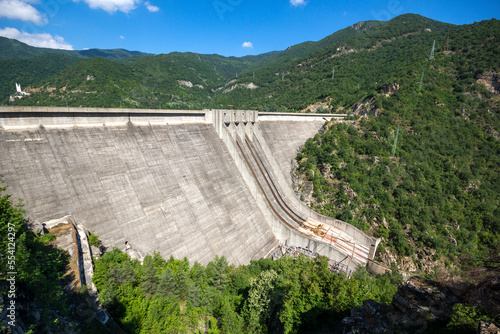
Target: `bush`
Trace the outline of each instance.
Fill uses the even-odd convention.
[[[485,315],[475,307],[460,303],[458,303],[453,306],[453,311],[450,322],[446,326],[447,329],[454,333],[475,333],[478,327],[479,322],[482,321],[490,322],[491,320]]]
[[[39,238],[41,242],[47,244],[57,239],[57,237],[55,235],[51,234],[46,234],[44,235],[43,235]]]
[[[99,240],[99,236],[95,234],[91,233],[88,238],[89,245],[97,247],[101,246],[102,242]]]

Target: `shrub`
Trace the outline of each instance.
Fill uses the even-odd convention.
[[[88,241],[91,246],[99,247],[102,243],[99,239],[99,236],[95,234],[91,233],[88,238]]]

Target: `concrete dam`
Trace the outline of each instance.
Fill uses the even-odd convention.
[[[374,257],[379,240],[368,236],[347,223],[323,216],[311,210],[298,199],[291,186],[291,162],[305,141],[316,134],[325,121],[340,116],[328,114],[285,114],[240,110],[154,110],[34,107],[0,107],[0,173],[14,199],[23,198],[28,218],[42,223],[67,216],[99,236],[106,248],[118,247],[123,250],[130,246],[144,256],[158,250],[163,257],[187,258],[192,262],[208,263],[216,255],[224,255],[233,264],[243,264],[267,255],[281,243],[301,247],[325,256],[351,270],[364,265]]]

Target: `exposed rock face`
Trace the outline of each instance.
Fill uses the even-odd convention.
[[[491,92],[496,95],[500,95],[500,73],[495,72],[493,71],[489,71],[491,72],[486,72],[482,74],[478,77],[477,82],[486,86],[487,90]]]
[[[181,80],[177,80],[178,84],[184,86],[191,88],[193,87],[193,84],[189,81]]]
[[[355,104],[352,111],[353,115],[365,115],[369,114],[370,115],[377,116],[381,115],[381,110],[373,106],[374,98],[371,99],[367,98],[360,102],[356,104]]]
[[[333,170],[332,172],[332,165],[327,163],[323,163],[320,169],[322,176],[326,179],[332,180],[336,178],[335,177]]]
[[[398,91],[399,91],[400,87],[400,85],[396,83],[392,83],[394,84],[387,84],[382,87],[382,91],[384,92],[386,96],[389,96]]]
[[[407,282],[401,285],[393,298],[391,305],[386,305],[370,300],[364,301],[363,306],[357,309],[351,310],[351,316],[346,318],[342,321],[343,327],[343,333],[424,333],[428,325],[433,322],[440,322],[444,323],[450,320],[453,305],[462,301],[448,288],[443,286],[436,282],[422,279],[417,277],[413,277]]]
[[[228,93],[239,87],[249,89],[256,89],[259,87],[252,82],[249,83],[244,83],[236,84],[230,87],[225,89],[223,92],[224,93]]]
[[[494,324],[493,323],[489,323],[482,321],[481,321],[478,329],[478,333],[481,334],[498,334],[500,333],[500,329]]]
[[[331,109],[327,102],[319,102],[307,106],[307,107],[301,110],[301,112],[305,112],[309,111],[313,113],[326,111],[331,112]]]

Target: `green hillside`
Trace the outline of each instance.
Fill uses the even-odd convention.
[[[439,40],[439,35],[431,33],[427,36],[420,34],[390,43],[391,48],[381,48],[374,52],[355,53],[339,61],[339,73],[348,62],[361,64],[349,66],[351,70],[358,68],[370,79],[371,87],[361,85],[359,93],[337,95],[342,99],[331,99],[330,104],[334,109],[345,107],[344,112],[354,103],[364,99],[364,110],[381,116],[359,117],[351,124],[329,124],[322,135],[309,140],[297,158],[300,176],[312,189],[310,204],[324,214],[344,220],[384,240],[378,256],[387,260],[385,248],[401,256],[409,256],[421,271],[430,262],[442,260],[445,264],[459,264],[458,258],[466,254],[480,257],[500,245],[500,206],[498,165],[500,167],[500,147],[499,142],[500,122],[499,97],[487,89],[482,80],[488,73],[500,71],[500,45],[496,40],[500,34],[500,21],[493,20],[450,29],[449,51],[442,52],[444,40],[437,43],[435,59],[427,59],[431,51],[418,45],[432,45],[432,40]],[[388,96],[380,90],[381,84],[398,83],[401,88]],[[335,82],[355,86],[345,75],[340,74]],[[384,76],[382,72],[369,69],[377,63],[389,72]],[[420,81],[422,71],[424,75],[421,88]],[[410,50],[407,45],[415,45]],[[434,255],[428,258],[429,251]]]
[[[37,73],[37,80],[25,81],[21,84],[31,84],[41,90],[14,103],[20,105],[30,105],[34,104],[45,105],[95,106],[145,108],[165,108],[180,109],[184,108],[197,109],[205,107],[216,89],[225,85],[228,80],[249,68],[261,60],[273,55],[273,53],[256,56],[249,56],[240,58],[175,52],[168,54],[124,58],[114,61],[100,57],[90,58],[79,61],[74,57],[55,55],[43,55],[51,62],[57,62],[62,56],[74,61],[66,66],[60,65],[63,70],[52,72],[52,77],[44,76],[35,69],[38,64],[37,59],[0,61],[0,66],[10,67],[16,62],[30,65],[26,73]],[[21,75],[5,76],[1,81],[5,85],[7,94],[2,96],[6,101],[13,80]]]
[[[62,54],[41,54],[28,59],[12,59],[0,61],[0,101],[7,102],[10,95],[15,94],[15,82],[19,83],[23,89],[27,86],[36,87],[40,86],[44,81],[68,67],[82,60],[75,57]]]
[[[0,37],[0,60],[13,59],[27,59],[37,55],[50,53],[51,54],[62,54],[80,58],[101,57],[113,59],[126,58],[126,57],[151,55],[152,54],[135,51],[130,51],[122,49],[111,49],[105,50],[101,49],[77,50],[68,50],[44,48],[33,47],[16,40],[3,37]]]
[[[335,110],[339,107],[350,107],[367,95],[396,78],[400,80],[407,77],[408,71],[418,70],[429,54],[434,38],[443,43],[448,30],[454,30],[453,26],[416,15],[407,14],[386,22],[376,22],[372,21],[362,22],[331,35],[318,43],[326,46],[312,53],[305,58],[293,58],[271,66],[263,66],[254,72],[239,77],[237,83],[253,82],[260,88],[252,91],[241,89],[234,90],[228,94],[220,94],[216,99],[223,104],[232,104],[239,107],[272,110],[302,110],[310,104],[320,101],[326,102],[332,100],[331,107]],[[317,50],[312,44],[308,44],[310,50]],[[335,77],[332,81],[333,65],[335,68]],[[280,54],[266,61],[271,63],[273,58],[280,57]]]

